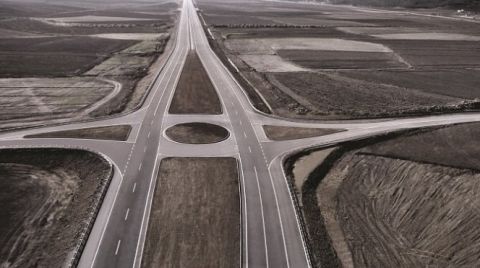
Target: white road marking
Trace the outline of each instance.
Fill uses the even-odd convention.
[[[238,111],[235,111],[235,113],[238,117],[239,112],[238,114]]]
[[[243,124],[242,121],[239,121],[239,124],[242,125]]]
[[[260,186],[257,169],[256,170],[256,166],[254,166],[254,170],[257,184],[258,193],[260,198],[258,199],[260,200],[261,214],[263,227],[264,241],[265,252],[266,262],[266,267],[269,268],[268,255],[267,241],[266,234],[265,219],[264,215],[263,200],[261,193]]]
[[[136,187],[136,185],[138,184],[134,183],[132,191],[134,194]]]
[[[140,163],[138,170],[140,171],[142,167],[142,164],[144,163]]]
[[[248,145],[249,152],[252,153],[251,147],[249,146]]]
[[[119,247],[120,249],[121,240],[118,240],[115,253],[115,256],[118,255]]]
[[[151,130],[148,134],[147,138],[150,138],[151,134]]]
[[[144,149],[144,154],[146,152],[147,148],[146,146]]]
[[[245,131],[244,130],[243,134],[246,139],[247,137],[247,135]]]
[[[127,208],[127,209],[124,220],[126,221],[128,218],[129,212],[129,208]]]

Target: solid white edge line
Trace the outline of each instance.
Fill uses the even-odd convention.
[[[150,181],[148,194],[147,195],[146,204],[143,215],[142,219],[141,228],[139,233],[139,237],[137,243],[137,248],[136,248],[134,261],[132,267],[136,267],[141,265],[141,260],[143,255],[144,241],[142,242],[143,231],[149,227],[144,225],[148,214],[150,213],[151,205],[151,200],[154,196],[150,197],[152,194],[152,185],[154,180],[156,181],[154,174],[158,167],[160,154],[158,152],[156,156],[155,162]],[[174,86],[174,88],[176,84],[183,68],[188,51],[182,51],[176,49],[175,51],[176,55],[180,53],[180,57],[182,60],[180,65],[180,69],[177,75],[176,80],[177,81]],[[165,91],[163,91],[160,97],[157,105],[155,109],[155,114],[157,112]],[[173,71],[169,78],[167,85],[170,83],[171,77],[173,75]],[[164,114],[169,110],[168,104],[165,110]],[[173,70],[178,66],[178,60],[176,64]],[[157,149],[157,152],[159,151],[160,142],[159,140],[159,145]],[[162,126],[164,122],[162,119]],[[171,90],[174,92],[176,90]],[[173,96],[173,93],[170,95]],[[181,55],[186,54],[183,56]]]
[[[266,265],[267,268],[269,267],[269,263],[268,258],[269,258],[268,253],[267,241],[266,236],[266,228],[265,223],[264,210],[262,196],[260,188],[260,185],[257,170],[255,165],[254,167],[254,171],[256,179],[258,192],[259,196],[261,211],[262,222],[263,226],[264,240],[265,253]]]

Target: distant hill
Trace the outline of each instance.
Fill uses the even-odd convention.
[[[469,10],[480,11],[480,0],[326,0],[321,2],[326,2],[334,4],[346,4],[357,5],[372,6],[395,7],[423,8],[449,7],[452,8]]]

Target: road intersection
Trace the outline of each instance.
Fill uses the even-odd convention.
[[[166,58],[164,67],[153,85],[150,93],[141,109],[130,114],[104,120],[30,129],[0,134],[0,148],[25,147],[53,147],[86,149],[101,154],[115,165],[115,174],[80,260],[79,267],[140,267],[159,161],[166,157],[203,157],[224,156],[235,157],[239,161],[242,204],[242,267],[309,267],[309,261],[299,223],[297,213],[283,169],[283,161],[288,155],[307,148],[325,146],[405,129],[480,121],[479,113],[445,115],[364,122],[360,121],[333,122],[329,123],[287,120],[263,114],[255,109],[240,86],[211,49],[194,5],[190,0],[183,2],[173,47]],[[167,112],[188,53],[192,50],[196,51],[212,81],[222,103],[223,115],[174,115]],[[189,145],[172,142],[165,134],[165,130],[173,125],[187,122],[203,122],[221,125],[230,131],[230,136],[227,140],[211,145]],[[134,129],[126,142],[77,139],[23,139],[25,135],[47,132],[101,126],[130,124]],[[341,128],[347,131],[319,137],[289,141],[272,141],[266,138],[262,125],[320,128]]]

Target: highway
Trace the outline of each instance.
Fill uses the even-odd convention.
[[[349,121],[332,123],[314,122],[296,122],[265,115],[253,108],[243,90],[211,49],[192,1],[184,0],[173,48],[148,97],[141,109],[131,114],[98,121],[23,130],[0,135],[0,148],[23,147],[48,147],[81,148],[100,153],[115,165],[115,175],[80,260],[79,267],[140,267],[143,249],[159,163],[163,158],[173,156],[228,156],[237,158],[241,166],[240,178],[242,202],[242,267],[310,267],[295,208],[282,166],[283,159],[292,153],[311,147],[319,147],[405,129],[480,121],[479,113],[446,115],[366,122]],[[223,115],[174,115],[167,112],[187,55],[190,50],[196,50],[222,101]],[[229,139],[215,145],[189,145],[172,142],[163,134],[168,127],[183,122],[206,122],[221,125],[231,132]],[[126,142],[70,139],[23,139],[25,135],[38,133],[96,126],[104,126],[130,123],[134,129]],[[325,136],[291,141],[274,142],[267,138],[261,127],[265,124],[283,126],[291,126],[321,128],[342,128],[348,131]]]

